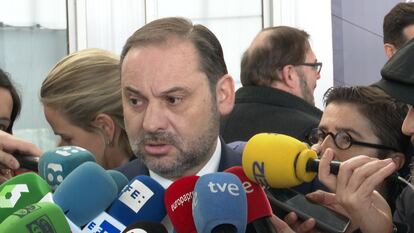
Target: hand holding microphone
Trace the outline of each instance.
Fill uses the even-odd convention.
[[[382,183],[384,179],[392,174],[395,170],[396,166],[391,159],[380,160],[366,156],[356,156],[342,163],[341,168],[337,176],[335,176],[329,173],[329,164],[333,157],[333,151],[327,149],[321,158],[321,162],[319,168],[319,179],[332,190],[336,193],[334,194],[319,192],[308,194],[309,199],[333,206],[338,206],[342,208],[346,211],[346,215],[350,218],[353,226],[360,228],[362,232],[380,232],[386,230],[392,231],[392,217],[390,208],[385,200],[375,189],[378,185]]]

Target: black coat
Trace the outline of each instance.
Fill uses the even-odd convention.
[[[231,113],[222,120],[221,129],[221,134],[225,142],[228,143],[235,141],[246,141],[256,134],[264,132],[279,133],[285,134],[296,138],[305,142],[310,131],[318,126],[320,119],[322,115],[322,111],[298,97],[283,91],[274,88],[261,86],[248,86],[237,89],[236,96],[235,107]]]

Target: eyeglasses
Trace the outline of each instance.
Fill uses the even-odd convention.
[[[320,73],[322,66],[322,62],[316,62],[314,63],[301,63],[296,65],[300,66],[298,65],[308,66],[312,67],[318,74]]]
[[[319,143],[323,142],[328,135],[330,135],[333,139],[335,146],[340,149],[343,150],[349,149],[353,144],[357,145],[374,148],[379,149],[395,151],[398,151],[394,148],[378,144],[369,143],[365,142],[357,141],[352,138],[350,134],[345,131],[339,131],[335,134],[334,134],[330,132],[325,132],[317,128],[316,128],[311,131],[311,132],[309,136],[309,142],[313,144]]]

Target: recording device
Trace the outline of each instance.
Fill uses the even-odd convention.
[[[54,202],[60,206],[65,214],[76,226],[81,227],[88,223],[110,206],[110,205],[116,198],[118,194],[118,189],[114,180],[104,169],[94,162],[85,162],[70,173],[57,188],[53,195]]]
[[[122,233],[145,233],[143,232],[152,233],[168,233],[166,229],[161,223],[149,221],[138,221],[128,226]]]
[[[270,221],[270,217],[272,216],[272,209],[270,204],[262,187],[259,185],[249,180],[245,174],[241,166],[234,166],[224,171],[234,174],[240,179],[247,196],[247,207],[248,213],[247,222],[254,227],[256,232],[265,233],[275,233],[275,230],[273,226]]]
[[[10,179],[4,183],[0,185],[0,223],[4,220],[10,215],[14,212],[28,205],[33,204],[38,202],[47,194],[51,192],[49,185],[38,175],[32,172],[18,175]]]
[[[50,203],[35,203],[27,206],[13,213],[0,224],[0,232],[5,233],[23,233],[44,232],[48,232],[71,233],[70,228],[62,211],[56,204]]]
[[[295,212],[301,220],[306,220],[313,217],[316,221],[316,226],[320,229],[325,232],[336,233],[341,233],[345,232],[347,228],[350,223],[350,220],[344,216],[337,213],[321,205],[312,202],[307,199],[303,194],[299,193],[292,189],[268,189],[267,191],[269,200],[272,204],[288,212]]]
[[[261,133],[252,137],[246,144],[242,159],[243,169],[248,177],[252,180],[270,189],[266,190],[269,199],[272,205],[275,205],[287,211],[293,211],[297,213],[300,218],[305,220],[311,217],[315,218],[317,226],[331,232],[343,232],[349,224],[349,220],[345,217],[338,214],[320,205],[313,203],[308,200],[301,194],[287,188],[298,185],[303,182],[310,182],[316,175],[317,167],[318,162],[316,152],[309,150],[305,144],[296,139],[286,135],[266,133]],[[339,163],[331,163],[331,170],[336,174],[339,168]]]
[[[30,155],[26,155],[18,151],[12,153],[13,155],[19,163],[21,168],[24,168],[33,171],[37,172],[38,170],[39,157]]]
[[[164,201],[167,213],[176,232],[179,233],[195,233],[197,232],[195,224],[193,218],[192,208],[193,194],[194,188],[196,183],[199,178],[198,176],[187,176],[179,179],[172,183],[166,190],[165,195]]]
[[[144,220],[160,222],[165,217],[166,213],[164,205],[164,197],[165,189],[155,180],[148,176],[140,175],[131,180],[124,188],[117,199],[111,205],[107,212],[108,214],[116,219],[121,223],[126,226],[138,220]]]
[[[193,194],[192,211],[195,225],[198,233],[216,233],[220,232],[233,233],[245,233],[247,221],[247,200],[246,193],[240,180],[238,177],[232,174],[224,172],[218,172],[201,176],[196,183]]]
[[[83,148],[75,146],[63,146],[46,152],[40,157],[38,167],[38,171],[40,176],[46,180],[51,187],[55,190],[70,173],[76,168],[83,163],[88,161],[95,162],[95,156],[87,150]]]

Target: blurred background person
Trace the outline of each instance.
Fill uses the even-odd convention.
[[[294,137],[305,142],[310,131],[318,125],[322,112],[315,107],[314,94],[316,83],[320,76],[322,63],[318,62],[309,42],[309,34],[302,30],[286,26],[264,28],[256,37],[243,55],[241,63],[241,81],[243,86],[236,91],[235,107],[231,113],[222,120],[221,134],[227,143],[238,141],[246,141],[256,134],[264,132],[281,133]]]
[[[13,124],[19,115],[21,110],[21,102],[20,97],[13,84],[7,74],[0,68],[0,130],[10,133],[12,133]]]
[[[397,50],[401,48],[406,42],[414,38],[414,2],[401,2],[394,6],[387,14],[384,18],[383,23],[383,36],[384,50],[387,57],[391,58]]]
[[[95,155],[97,162],[106,169],[111,169],[126,163],[135,158],[132,153],[124,127],[122,107],[119,60],[115,55],[107,51],[99,49],[86,49],[69,55],[57,63],[49,73],[42,84],[40,93],[41,101],[44,107],[44,113],[55,134],[60,137],[59,146],[72,145],[83,147]]]

